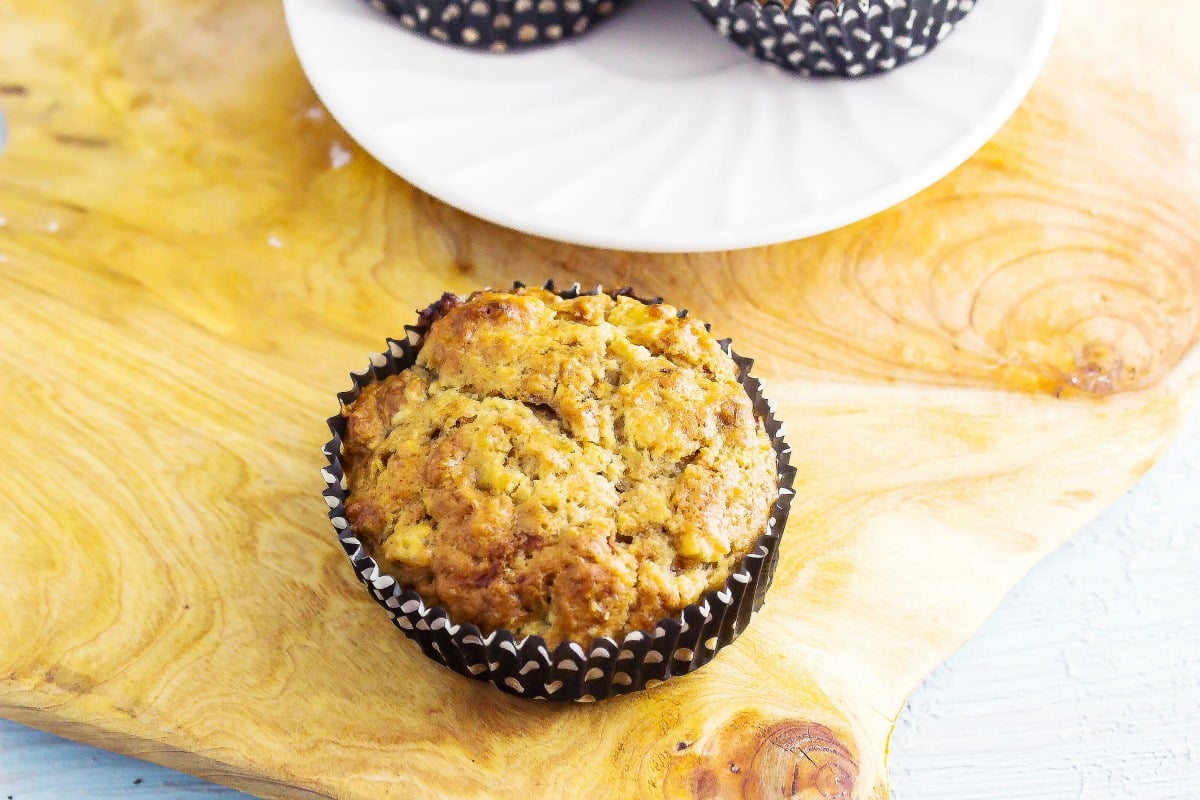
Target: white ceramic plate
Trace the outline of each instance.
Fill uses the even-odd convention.
[[[888,75],[862,80],[805,80],[746,56],[718,35],[685,0],[639,0],[583,37],[529,52],[494,55],[449,47],[408,32],[359,0],[284,0],[295,49],[318,95],[343,127],[371,154],[417,187],[467,212],[519,230],[575,243],[631,250],[678,252],[740,248],[802,238],[849,224],[900,202],[949,173],[991,138],[1024,99],[1048,53],[1060,15],[1061,0],[984,0],[933,53]]]

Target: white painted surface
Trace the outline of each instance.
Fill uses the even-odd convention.
[[[1184,434],[1162,461],[1122,500],[1028,576],[976,637],[925,681],[912,696],[891,742],[894,800],[1098,800],[1102,799],[1193,800],[1200,797],[1200,415],[1197,411]]]
[[[0,800],[105,800],[119,798],[145,798],[149,800],[233,800],[244,795],[177,772],[82,745],[0,719]]]
[[[937,671],[914,694],[892,741],[892,775],[895,800],[1118,800],[1196,800],[1200,792],[1200,410],[1177,444],[1128,496],[1034,571],[1011,595],[979,635]],[[0,721],[0,799],[136,797],[187,800],[241,795],[176,773]]]

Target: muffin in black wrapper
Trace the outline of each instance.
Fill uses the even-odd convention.
[[[718,32],[757,57],[804,76],[861,77],[887,72],[927,53],[950,34],[958,22],[975,7],[977,0],[821,0],[810,7],[808,0],[792,0],[790,7],[776,0],[691,0],[694,6],[717,28]]]
[[[774,575],[780,541],[791,505],[795,469],[790,466],[790,449],[784,441],[785,426],[775,418],[773,405],[763,397],[761,382],[750,375],[752,360],[732,353],[729,340],[720,341],[721,348],[732,357],[738,369],[738,378],[764,427],[776,457],[779,492],[763,532],[720,590],[711,590],[673,616],[658,620],[652,629],[629,632],[619,641],[606,636],[589,642],[564,641],[551,651],[541,636],[516,637],[507,629],[484,634],[475,624],[453,621],[444,609],[427,605],[421,595],[384,573],[352,529],[345,508],[348,492],[341,459],[348,420],[340,414],[327,420],[333,437],[323,448],[329,465],[322,469],[330,521],[359,579],[407,637],[416,641],[426,656],[465,676],[490,683],[505,692],[526,698],[590,702],[654,687],[674,676],[687,674],[707,663],[746,628],[753,613],[760,608]],[[355,387],[337,396],[344,407],[354,402],[366,385],[394,376],[413,364],[434,316],[434,304],[416,325],[405,326],[405,339],[389,339],[387,351],[371,356],[369,368],[351,375]],[[599,286],[586,293],[578,284],[557,292],[551,280],[544,287],[566,299],[602,292]],[[610,294],[630,297],[646,304],[661,303],[661,298],[639,299],[627,288]]]
[[[584,33],[595,23],[612,14],[625,0],[362,0],[374,8],[394,18],[405,27],[446,43],[500,52],[515,48],[552,43]]]

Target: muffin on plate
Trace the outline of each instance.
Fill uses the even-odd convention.
[[[329,421],[336,438],[327,448],[330,515],[358,571],[401,628],[421,643],[426,653],[457,670],[523,696],[588,700],[640,689],[701,666],[742,630],[769,584],[790,498],[791,472],[779,429],[748,367],[704,326],[660,301],[643,302],[627,292],[555,292],[548,288],[476,292],[466,299],[447,294],[423,313],[408,339],[393,344],[343,398],[343,412]]]
[[[443,42],[498,52],[532,45],[553,43],[585,32],[594,24],[612,14],[622,0],[364,0],[374,8],[392,17],[405,27]]]
[[[975,6],[976,0],[691,0],[694,6],[717,28],[718,32],[757,57],[804,76],[860,77],[886,72],[922,56],[951,34],[956,24]]]

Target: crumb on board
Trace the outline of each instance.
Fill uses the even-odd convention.
[[[352,152],[340,143],[335,141],[331,145],[329,153],[331,165],[333,169],[340,169],[350,163],[353,157]]]

